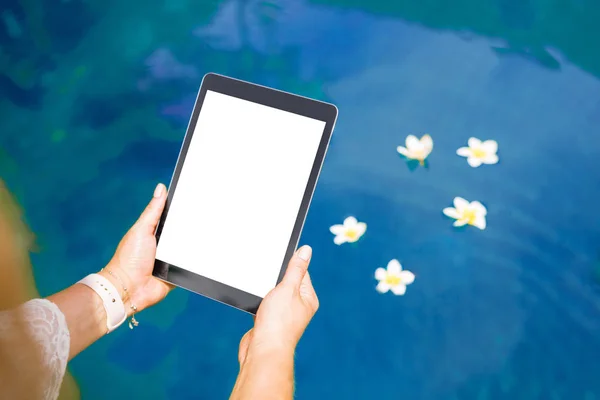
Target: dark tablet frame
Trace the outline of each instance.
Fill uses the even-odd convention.
[[[203,78],[196,100],[192,114],[169,187],[167,202],[156,231],[156,238],[158,243],[169,211],[169,207],[177,186],[178,181],[206,94],[209,90],[322,121],[326,123],[302,200],[277,281],[278,284],[284,276],[288,263],[296,249],[313,194],[325,156],[337,117],[338,111],[335,105],[224,76],[208,72]],[[255,315],[262,300],[260,297],[165,262],[155,260],[153,275],[162,280]]]

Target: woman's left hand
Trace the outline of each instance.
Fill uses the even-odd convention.
[[[134,305],[140,311],[153,305],[164,299],[173,287],[165,282],[155,278],[152,274],[155,261],[157,241],[154,235],[166,202],[167,192],[166,187],[160,183],[156,188],[152,199],[138,220],[121,240],[113,257],[105,269],[99,273],[109,279],[124,296],[123,300],[126,305],[128,316],[134,312],[130,305]],[[127,287],[127,292],[123,293],[122,286]]]

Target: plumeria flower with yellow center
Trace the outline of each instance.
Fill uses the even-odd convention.
[[[486,228],[486,221],[487,209],[478,201],[469,202],[461,197],[454,197],[454,207],[444,208],[443,213],[447,216],[456,220],[453,225],[457,227],[463,226],[468,224],[476,227],[482,230]]]
[[[470,166],[475,168],[480,166],[482,164],[497,164],[499,159],[497,155],[498,145],[496,141],[490,140],[482,141],[476,138],[472,137],[468,140],[468,147],[462,147],[457,150],[457,155],[464,157],[467,157],[467,161]]]
[[[404,295],[406,291],[406,286],[411,284],[414,282],[415,276],[413,273],[407,270],[402,270],[402,266],[398,260],[394,259],[387,264],[387,269],[379,268],[375,271],[375,277],[379,282],[376,288],[377,291],[381,293],[386,293],[391,290],[394,295]]]
[[[330,231],[335,235],[334,242],[335,244],[340,245],[347,242],[352,243],[358,241],[362,236],[365,232],[367,227],[366,223],[362,222],[358,222],[356,218],[351,216],[345,219],[342,225],[334,225],[330,227]]]
[[[406,147],[400,146],[397,147],[397,151],[403,156],[410,160],[418,160],[421,165],[425,165],[425,160],[429,155],[432,151],[433,147],[433,142],[431,136],[425,133],[419,140],[416,136],[412,135],[407,136],[405,143]]]

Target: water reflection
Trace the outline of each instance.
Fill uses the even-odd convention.
[[[600,236],[600,175],[596,164],[600,153],[600,82],[597,24],[600,8],[584,2],[537,3],[532,1],[452,2],[291,1],[153,2],[148,3],[114,2],[108,7],[71,0],[68,5],[46,0],[42,10],[55,9],[47,17],[30,1],[6,3],[22,33],[3,23],[0,85],[7,100],[0,105],[3,117],[0,138],[0,171],[17,190],[45,250],[36,259],[36,271],[43,293],[70,283],[108,257],[121,234],[137,214],[155,180],[168,181],[202,74],[210,70],[337,103],[341,114],[301,241],[314,246],[313,279],[322,306],[297,355],[298,398],[409,398],[413,399],[550,398],[582,398],[600,395],[596,355],[600,350],[600,301],[597,277]],[[235,311],[181,292],[145,316],[149,329],[138,339],[120,331],[75,361],[74,368],[85,394],[103,393],[109,397],[140,396],[140,386],[148,398],[223,398],[234,381],[237,341],[250,322]],[[442,212],[457,195],[486,204],[486,229],[454,229]],[[375,289],[374,271],[395,258],[417,276],[404,296],[380,295]],[[502,145],[500,164],[473,168],[455,153],[472,137],[495,140]],[[396,151],[410,133],[430,132],[436,150],[405,164]],[[368,232],[358,240],[335,246],[329,228],[354,215],[368,222]],[[87,6],[85,24],[55,14]],[[143,344],[157,346],[159,351],[144,355]],[[62,44],[64,32],[78,33]]]

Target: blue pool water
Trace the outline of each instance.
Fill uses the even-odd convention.
[[[38,287],[44,296],[61,289],[107,263],[118,241],[143,208],[157,182],[169,181],[200,79],[209,70],[335,103],[341,112],[301,240],[315,248],[311,272],[322,306],[299,346],[296,359],[297,399],[584,399],[600,399],[600,24],[600,5],[587,0],[544,2],[508,0],[471,1],[289,0],[158,1],[3,0],[0,27],[0,175],[22,204],[41,250],[32,256]],[[70,364],[83,399],[225,399],[236,380],[238,340],[252,323],[248,315],[178,289],[165,302],[139,315],[141,326],[133,332],[124,328],[99,341]],[[455,228],[442,211],[457,196],[482,202],[487,208],[487,229]],[[404,296],[375,292],[374,271],[392,259],[397,259],[417,277]],[[430,134],[435,144],[426,168],[410,169],[395,150],[409,134]],[[498,141],[500,163],[472,168],[455,151],[473,137]],[[329,227],[352,215],[369,224],[365,235],[356,243],[335,246]]]

